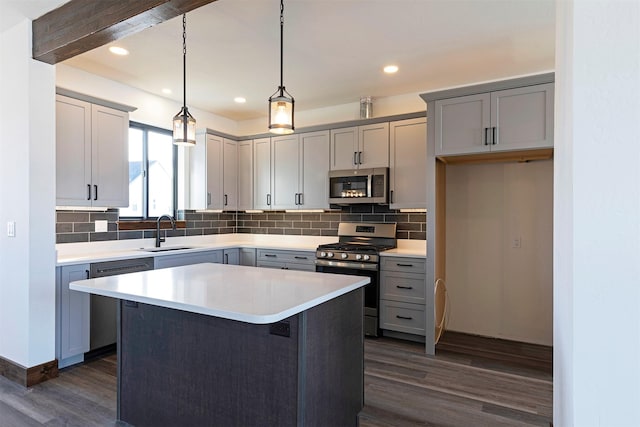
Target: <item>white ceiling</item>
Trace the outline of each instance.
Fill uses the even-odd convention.
[[[284,19],[284,85],[295,98],[297,111],[359,101],[360,96],[381,97],[429,90],[550,70],[554,69],[555,5],[553,0],[285,0]],[[267,114],[267,100],[279,85],[279,0],[219,0],[187,14],[187,104],[236,121],[262,117]],[[170,97],[182,103],[182,21],[179,17],[114,43],[131,51],[127,57],[117,57],[109,53],[106,46],[68,60],[66,64],[166,97],[160,90],[169,87],[174,93]],[[384,75],[381,68],[390,62],[401,67],[396,75]],[[244,96],[248,102],[242,106],[233,102],[235,96]]]

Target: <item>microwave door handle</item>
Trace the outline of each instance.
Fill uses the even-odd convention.
[[[373,174],[368,174],[367,177],[367,197],[372,197],[372,187],[373,181],[372,183]]]

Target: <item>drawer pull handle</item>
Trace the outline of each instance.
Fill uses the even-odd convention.
[[[411,317],[396,315],[396,318],[406,320],[412,320],[413,318]]]
[[[265,257],[272,257],[274,258],[278,256],[274,254],[273,254],[264,254]]]
[[[309,258],[305,256],[296,256],[293,258],[302,260],[306,260]]]
[[[397,263],[397,266],[402,267],[413,267],[413,264],[409,264]]]
[[[411,286],[405,286],[397,285],[395,286],[399,289],[405,289],[410,290],[414,288]]]

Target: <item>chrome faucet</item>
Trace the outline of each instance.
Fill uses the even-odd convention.
[[[155,247],[159,248],[160,247],[162,242],[165,242],[165,238],[164,236],[160,237],[160,229],[161,219],[166,218],[170,220],[172,225],[172,229],[176,231],[176,224],[175,219],[171,216],[166,214],[159,217],[158,216],[156,227],[156,234]]]

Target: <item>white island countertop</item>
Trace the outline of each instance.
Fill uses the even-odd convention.
[[[265,324],[277,322],[364,286],[370,282],[369,277],[251,267],[222,264],[205,263],[71,282],[69,287],[73,290],[143,303],[255,324]]]

